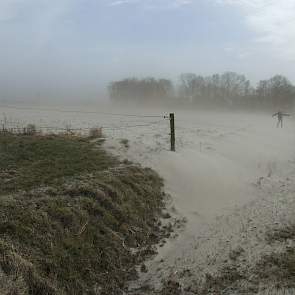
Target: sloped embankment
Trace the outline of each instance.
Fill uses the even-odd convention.
[[[26,294],[121,294],[125,287],[125,282],[136,275],[135,266],[144,261],[147,256],[153,254],[153,244],[159,241],[164,233],[160,228],[159,218],[164,203],[163,182],[153,170],[131,165],[124,165],[108,154],[97,144],[90,143],[88,139],[56,136],[18,136],[6,134],[0,136],[0,234],[0,293],[21,295]]]

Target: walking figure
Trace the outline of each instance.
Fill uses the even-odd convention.
[[[277,127],[277,129],[280,125],[282,129],[283,127],[283,117],[286,116],[290,116],[290,114],[287,114],[280,111],[276,112],[278,113],[273,114],[273,117],[277,116],[278,118]]]

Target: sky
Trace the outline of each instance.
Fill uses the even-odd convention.
[[[27,99],[98,99],[104,96],[106,87],[110,81],[130,77],[166,77],[177,81],[179,74],[189,72],[205,75],[227,71],[234,71],[245,74],[254,84],[261,79],[265,79],[277,74],[285,75],[295,84],[295,0],[0,0],[0,100]]]

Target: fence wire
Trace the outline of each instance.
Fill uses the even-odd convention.
[[[144,118],[163,118],[166,116],[162,115],[147,115],[135,114],[117,113],[113,113],[96,111],[92,111],[72,110],[67,110],[51,108],[39,108],[23,107],[8,105],[2,105],[4,104],[0,105],[0,108],[12,109],[19,110],[23,110],[40,111],[51,112],[68,113],[72,113],[91,114],[97,114],[109,116],[129,117]]]

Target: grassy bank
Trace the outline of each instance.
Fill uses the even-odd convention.
[[[0,194],[14,192],[21,190],[27,190],[37,186],[50,184],[57,185],[62,183],[64,177],[95,171],[101,171],[118,164],[117,160],[109,155],[95,144],[90,144],[88,140],[84,138],[50,135],[52,136],[26,136],[8,134],[0,136]]]
[[[131,165],[124,165],[104,151],[102,147],[86,139],[60,136],[29,136],[5,134],[0,136],[0,257],[0,294],[122,294],[127,280],[136,277],[135,265],[142,263],[147,256],[153,253],[153,244],[159,241],[163,233],[158,220],[163,204],[162,181],[156,173],[151,170]]]

